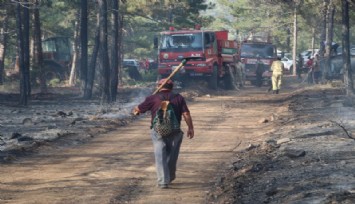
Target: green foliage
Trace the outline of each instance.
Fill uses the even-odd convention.
[[[285,50],[289,50],[292,45],[292,40],[288,42],[288,39],[292,39],[293,25],[293,14],[294,6],[297,5],[298,19],[298,51],[300,51],[311,48],[312,30],[315,27],[315,37],[316,47],[319,47],[322,21],[323,1],[317,0],[312,0],[294,1],[290,0],[286,1],[282,0],[240,0],[236,1],[224,0],[218,0],[218,5],[216,6],[225,5],[213,16],[218,16],[212,25],[216,28],[228,28],[238,34],[239,39],[244,39],[250,32],[271,31],[274,38],[274,41],[279,49]],[[340,25],[341,19],[341,15],[340,0],[334,0],[336,7],[334,34],[334,41],[341,43],[341,29]],[[350,8],[351,23],[355,20],[355,10]],[[355,35],[351,35],[351,42],[355,45]],[[355,33],[355,27],[351,28],[351,33]],[[293,4],[296,2],[301,2],[298,4]],[[352,4],[353,9],[355,4]],[[219,17],[218,13],[222,14]]]
[[[49,4],[41,4],[40,10],[42,27],[42,32],[45,37],[60,36],[73,36],[74,30],[74,22],[76,18],[75,16],[77,9],[79,5],[79,0],[71,1],[59,0],[57,1],[53,1]]]

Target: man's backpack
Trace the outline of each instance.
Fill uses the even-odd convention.
[[[160,95],[161,102],[160,107],[157,111],[155,116],[152,122],[152,124],[151,128],[153,128],[160,136],[165,137],[170,136],[180,131],[180,124],[176,117],[172,104],[170,102],[176,95],[169,94],[169,98],[168,100],[164,99],[163,95]]]

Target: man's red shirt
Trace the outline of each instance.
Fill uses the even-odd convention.
[[[151,111],[151,117],[152,121],[155,116],[158,109],[160,108],[161,104],[161,96],[164,100],[168,100],[169,96],[171,98],[170,102],[173,106],[174,112],[178,121],[181,122],[182,117],[182,113],[186,112],[190,112],[187,106],[185,99],[180,94],[176,94],[169,91],[163,91],[165,90],[158,92],[157,94],[146,97],[145,101],[138,105],[138,107],[141,113],[144,113],[148,111]]]

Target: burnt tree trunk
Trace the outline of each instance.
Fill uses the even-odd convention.
[[[88,41],[88,34],[87,36],[88,29],[88,25],[87,27],[88,21],[88,5],[87,0],[81,0],[81,6],[80,33],[81,45],[80,43],[81,48],[81,52],[80,65],[81,69],[80,77],[82,82],[81,84],[82,88],[82,92],[85,92],[85,89],[87,81],[87,73],[88,49],[87,45]]]
[[[110,86],[111,90],[112,101],[116,101],[117,96],[118,80],[118,58],[119,54],[118,49],[119,49],[118,45],[119,29],[119,1],[113,1],[112,8],[112,32],[113,36],[112,40],[111,61],[111,82]]]
[[[80,52],[80,38],[79,34],[80,26],[80,14],[79,10],[76,14],[77,19],[75,21],[74,41],[73,50],[73,57],[70,72],[69,80],[69,84],[70,86],[74,86],[75,85],[77,70],[79,66],[80,62],[79,58]]]
[[[333,39],[333,33],[334,23],[335,7],[333,3],[333,0],[330,0],[327,16],[328,20],[327,32],[326,37],[326,42],[324,61],[324,67],[322,71],[322,77],[323,81],[325,81],[330,72],[330,58],[332,54],[332,48],[331,50]]]
[[[6,12],[2,22],[2,26],[0,29],[0,85],[2,85],[4,81],[5,72],[4,65],[5,65],[4,62],[6,54],[6,49],[7,41],[8,33],[7,35],[8,29],[8,13]]]
[[[296,63],[297,55],[297,42],[298,34],[298,30],[297,23],[298,25],[297,16],[297,7],[295,3],[294,5],[294,9],[293,14],[294,14],[293,31],[293,48],[292,52],[293,58],[293,65],[296,65],[291,68],[293,68],[292,72],[295,77],[297,73],[296,69],[297,69]]]
[[[93,87],[95,76],[96,66],[97,58],[99,50],[100,44],[100,27],[101,29],[100,23],[100,19],[98,14],[97,16],[97,26],[94,41],[94,46],[90,61],[88,69],[87,86],[85,89],[85,94],[84,92],[85,99],[91,99],[92,97]]]
[[[327,15],[329,0],[323,0],[323,6],[322,11],[323,17],[321,33],[320,41],[320,45],[319,54],[321,59],[323,59],[325,50],[326,33],[327,23]]]
[[[20,71],[20,99],[19,104],[22,105],[27,106],[28,102],[28,97],[27,92],[28,94],[25,72],[24,53],[24,42],[22,24],[22,7],[20,2],[16,2],[16,20],[17,32],[18,56]]]
[[[118,68],[119,66],[118,73],[118,79],[119,85],[122,85],[122,76],[123,74],[122,67],[123,51],[122,53],[123,47],[122,37],[123,35],[123,15],[119,15],[119,28],[118,45]]]
[[[26,89],[27,90],[26,93],[28,97],[31,95],[31,91],[30,74],[30,17],[28,5],[28,0],[24,0],[24,4],[27,6],[23,6],[23,25],[24,51],[24,66]]]
[[[37,69],[40,83],[40,89],[41,93],[43,93],[47,92],[46,80],[45,76],[45,72],[43,64],[43,53],[41,37],[42,35],[40,18],[39,7],[39,0],[35,0],[35,8],[33,13],[34,29],[34,56],[33,54],[34,60],[34,65],[33,67]]]
[[[102,73],[102,80],[101,82],[102,86],[102,90],[101,103],[107,103],[105,104],[111,103],[110,88],[110,66],[108,52],[108,47],[107,30],[108,26],[107,19],[107,1],[105,0],[98,0],[99,9],[100,21],[101,28],[100,31],[100,44],[99,57],[102,70],[101,75]]]
[[[350,38],[349,31],[350,27],[349,20],[349,2],[346,0],[342,0],[342,31],[343,57],[344,81],[346,89],[346,92],[347,96],[351,96],[354,94],[353,83],[352,74],[352,70],[350,64]]]

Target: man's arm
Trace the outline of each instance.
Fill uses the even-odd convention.
[[[182,114],[187,125],[188,126],[187,137],[191,139],[194,137],[194,129],[192,119],[190,113],[191,112],[185,112]]]

